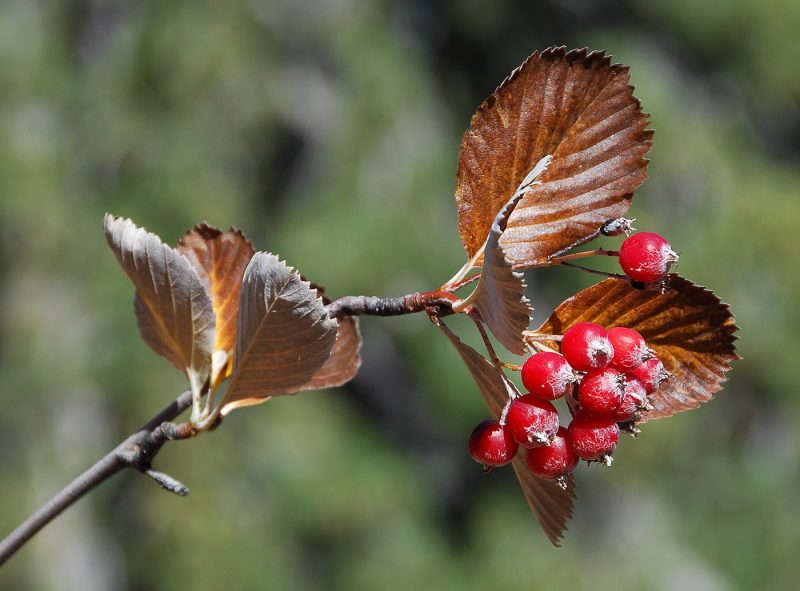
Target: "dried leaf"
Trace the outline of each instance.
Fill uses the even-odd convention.
[[[132,221],[106,214],[103,221],[107,241],[137,290],[134,306],[141,334],[154,351],[168,359],[189,378],[193,391],[197,393],[208,378],[215,335],[215,316],[212,304],[198,275],[184,256],[165,244],[155,235],[137,227]]]
[[[560,546],[560,541],[566,529],[566,523],[572,518],[574,501],[576,497],[574,479],[572,474],[567,478],[567,490],[562,489],[555,481],[541,479],[535,476],[526,465],[523,456],[519,453],[512,463],[513,467],[529,505],[551,543],[555,546]]]
[[[181,358],[181,353],[174,344],[174,340],[166,334],[162,323],[158,321],[140,295],[137,290],[134,297],[134,311],[140,333],[143,339],[157,354],[166,358],[182,372],[186,372],[186,365]]]
[[[462,141],[457,175],[456,194],[460,234],[470,259],[481,249],[495,216],[533,166],[547,154],[553,155],[553,163],[541,178],[542,183],[527,193],[512,214],[500,241],[515,270],[545,264],[548,258],[586,240],[608,219],[620,217],[628,210],[633,191],[646,179],[646,155],[651,145],[652,131],[646,130],[648,118],[633,95],[627,67],[612,62],[603,52],[567,51],[562,47],[534,53],[478,108]]]
[[[439,327],[455,347],[476,383],[490,410],[490,413],[495,419],[499,417],[510,394],[509,390],[503,377],[494,365],[474,349],[460,340],[444,323],[440,323]]]
[[[255,251],[253,245],[240,230],[231,228],[227,233],[204,223],[196,226],[182,237],[177,246],[177,250],[185,256],[194,267],[212,300],[213,307],[217,317],[215,350],[225,351],[228,355],[228,359],[232,359],[236,341],[236,324],[238,315],[240,292],[244,272]],[[230,374],[230,364],[223,366],[224,371],[223,378]]]
[[[295,393],[311,380],[328,358],[336,340],[337,322],[329,317],[317,292],[292,269],[288,267],[275,256],[268,253],[257,253],[251,260],[245,272],[240,299],[237,342],[231,383],[224,398],[221,411],[224,416],[236,408],[262,402],[270,396]]]
[[[672,273],[668,279],[668,288],[665,293],[655,290],[637,290],[625,281],[611,278],[582,291],[560,305],[538,331],[550,334],[563,334],[568,327],[579,321],[593,321],[606,327],[625,326],[639,331],[658,355],[667,370],[674,375],[663,383],[648,399],[655,409],[645,414],[644,420],[651,420],[694,408],[709,400],[721,389],[731,362],[739,358],[735,351],[735,320],[728,307],[712,292]]]
[[[575,496],[574,480],[570,474],[566,491],[562,489],[553,481],[540,479],[532,474],[519,455],[513,462],[514,469],[529,505],[551,543],[557,546],[566,528],[566,523],[572,516],[572,509]],[[508,398],[507,386],[500,373],[489,361],[472,348],[464,343],[443,324],[439,324],[442,330],[456,348],[474,379],[489,408],[491,417],[498,419]]]
[[[361,341],[357,317],[348,317],[338,319],[338,329],[335,343],[329,357],[321,368],[312,376],[311,380],[302,386],[301,390],[323,389],[341,386],[354,378],[361,364],[361,358],[359,353]]]
[[[329,357],[324,364],[312,377],[310,381],[302,386],[301,390],[307,390],[328,388],[340,386],[348,382],[354,378],[361,364],[360,350],[361,340],[358,324],[358,317],[346,316],[338,319],[338,328],[335,343]],[[322,287],[311,283],[311,287],[316,290],[318,297],[322,298],[324,304],[327,305],[331,300],[326,296]]]
[[[471,295],[459,306],[453,306],[456,311],[469,305],[475,306],[492,333],[505,348],[517,355],[523,355],[526,351],[521,332],[528,329],[532,310],[525,295],[525,285],[523,275],[512,270],[512,266],[498,242],[516,205],[550,163],[550,157],[544,157],[525,178],[515,193],[496,215],[486,241],[483,256],[483,266],[479,283]]]

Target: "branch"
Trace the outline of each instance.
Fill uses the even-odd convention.
[[[150,466],[151,461],[166,441],[174,439],[181,439],[195,435],[193,428],[189,424],[173,425],[166,421],[171,421],[192,405],[191,391],[186,391],[164,409],[54,496],[4,539],[0,544],[0,567],[6,561],[40,530],[58,516],[76,501],[115,474],[126,468],[134,468],[154,478],[161,486],[178,494],[186,494],[188,489],[170,477],[154,470]]]
[[[0,567],[37,533],[76,501],[115,474],[126,468],[133,468],[150,477],[163,488],[181,496],[188,494],[188,488],[170,476],[153,469],[151,465],[153,459],[167,441],[194,437],[198,431],[191,423],[173,424],[169,422],[192,405],[192,391],[185,391],[173,402],[59,492],[4,539],[0,544]],[[394,316],[425,311],[432,316],[439,317],[453,314],[452,303],[459,300],[457,296],[440,290],[420,292],[396,298],[382,298],[371,296],[346,296],[327,305],[328,314],[333,318],[361,315]]]
[[[382,298],[374,296],[346,296],[334,301],[326,306],[330,318],[338,318],[344,316],[372,315],[379,316],[394,316],[415,313],[424,311],[431,312],[440,317],[452,314],[452,303],[459,299],[451,293],[438,290],[426,292],[418,292],[395,298]]]

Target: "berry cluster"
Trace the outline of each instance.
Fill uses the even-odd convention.
[[[536,353],[526,360],[521,370],[522,383],[529,393],[511,399],[500,421],[485,420],[475,428],[469,440],[469,450],[472,458],[489,469],[509,463],[515,456],[520,446],[524,448],[526,463],[537,477],[555,480],[564,488],[567,475],[573,471],[580,459],[611,465],[611,456],[618,442],[620,426],[636,434],[635,424],[650,407],[646,397],[655,391],[668,375],[661,362],[639,333],[629,328],[615,327],[608,330],[595,323],[579,322],[568,329],[561,339],[561,353],[549,350]],[[560,427],[558,411],[552,401],[565,397],[572,418],[568,428]]]

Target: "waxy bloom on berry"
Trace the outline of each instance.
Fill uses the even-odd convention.
[[[568,430],[560,426],[558,431],[551,441],[549,446],[542,446],[525,450],[525,459],[528,466],[535,476],[546,479],[558,479],[566,476],[573,471],[579,462],[579,458],[572,448],[568,441]]]
[[[598,414],[610,413],[618,407],[623,400],[625,379],[624,374],[611,367],[587,373],[583,378],[578,388],[578,398],[582,411]]]
[[[538,352],[526,360],[521,371],[521,378],[524,386],[531,394],[544,400],[552,400],[562,398],[576,378],[574,373],[565,358],[556,352]]]
[[[624,422],[638,420],[643,409],[647,407],[645,386],[639,379],[629,375],[625,378],[624,395],[622,402],[612,413],[617,422]]]
[[[616,327],[608,329],[608,337],[612,345],[614,353],[610,366],[622,372],[626,373],[632,370],[648,359],[655,357],[655,352],[649,348],[641,334],[634,330],[626,327]]]
[[[668,378],[670,374],[665,369],[662,362],[657,358],[652,358],[644,362],[632,370],[629,375],[638,379],[643,383],[647,394],[650,394],[657,390],[662,381]]]
[[[553,404],[528,394],[518,398],[511,403],[506,416],[506,427],[511,433],[514,439],[523,447],[535,447],[541,445],[548,445],[559,429],[559,420],[557,411]]]
[[[569,328],[563,336],[561,344],[562,353],[572,367],[579,371],[590,371],[607,367],[612,359],[614,352],[606,330],[598,324],[590,322],[578,322]]]
[[[611,461],[610,456],[616,446],[619,439],[619,429],[616,419],[609,415],[596,415],[583,412],[578,412],[568,427],[569,437],[573,449],[580,458],[586,460],[597,460],[610,465]]]

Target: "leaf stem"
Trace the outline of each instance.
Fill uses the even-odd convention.
[[[534,331],[523,331],[522,335],[525,340],[529,342],[538,341],[560,341],[563,339],[563,335],[558,335],[545,333],[541,333]]]
[[[609,250],[602,248],[598,248],[589,251],[585,251],[563,255],[561,256],[555,257],[549,260],[549,264],[559,264],[568,261],[575,260],[597,256],[610,256],[614,257],[619,256],[619,251]]]
[[[532,347],[541,352],[559,352],[554,349],[546,345],[542,342],[536,341],[529,341]]]
[[[497,355],[485,329],[479,314],[476,310],[473,309],[469,312],[468,316],[472,319],[477,328],[493,364],[497,367],[500,372],[503,373],[501,363],[502,363]]]
[[[455,288],[453,286],[460,284],[472,269],[480,268],[478,262],[482,259],[486,245],[485,241],[476,252],[462,267],[455,275],[442,286],[442,290],[453,291]]]
[[[475,324],[478,330],[493,364],[497,370],[504,382],[511,398],[517,397],[520,394],[516,385],[505,374],[504,368],[510,365],[501,361],[497,355],[486,331],[484,327],[478,311],[473,308],[468,314]]]
[[[626,276],[621,274],[611,273],[598,270],[568,262],[562,262],[559,264],[593,274],[602,276],[606,277],[610,277],[620,279],[630,283],[630,279]]]
[[[478,280],[482,277],[480,272],[453,283],[448,283],[443,289],[443,291],[452,292],[456,291],[461,288]]]
[[[202,432],[212,430],[221,419],[222,404],[222,400],[213,410],[209,412],[203,417],[195,425],[198,431]]]
[[[0,567],[39,531],[79,499],[112,476],[126,468],[134,468],[155,478],[154,474],[158,474],[164,483],[172,483],[176,485],[172,491],[178,493],[178,486],[188,492],[185,486],[165,474],[155,472],[150,466],[151,461],[166,441],[192,436],[192,427],[186,423],[179,425],[168,423],[192,405],[192,391],[184,392],[165,408],[92,466],[57,493],[47,502],[0,542]]]

